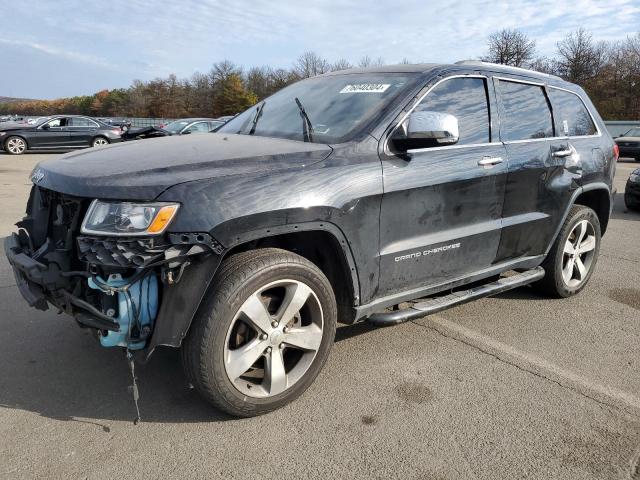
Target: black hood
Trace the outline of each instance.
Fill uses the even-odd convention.
[[[0,123],[0,131],[14,131],[21,130],[19,131],[34,130],[37,128],[37,125],[32,125],[25,123],[13,123],[8,122],[4,123]]]
[[[152,200],[165,190],[175,184],[204,179],[232,175],[245,175],[304,166],[325,159],[333,151],[328,145],[254,136],[211,133],[202,135],[173,136],[149,140],[144,140],[85,150],[55,159],[42,162],[33,170],[32,178],[38,185],[51,190],[82,197],[131,200]]]

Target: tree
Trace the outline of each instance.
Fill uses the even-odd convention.
[[[596,76],[603,67],[606,61],[606,49],[605,44],[601,43],[596,44],[593,40],[591,34],[581,27],[576,31],[569,34],[561,41],[557,43],[558,55],[557,66],[558,72],[563,78],[573,83],[578,83],[582,84]]]
[[[490,35],[488,41],[488,54],[481,58],[484,61],[518,67],[525,67],[532,61],[535,56],[536,48],[536,42],[520,31],[515,29],[504,29]]]
[[[236,73],[232,73],[223,80],[219,81],[217,89],[213,99],[213,111],[215,116],[230,115],[234,115],[242,111],[255,104],[258,100],[257,96],[252,92],[248,91],[243,84],[241,76]]]
[[[294,68],[295,73],[301,78],[307,78],[325,73],[329,71],[330,67],[329,63],[314,52],[310,51],[306,51],[300,56],[295,63]]]
[[[332,64],[330,68],[331,71],[335,71],[346,70],[354,67],[344,58],[341,58]]]

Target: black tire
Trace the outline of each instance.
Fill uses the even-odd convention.
[[[107,145],[111,142],[105,137],[101,136],[96,136],[92,141],[92,147],[102,146]]]
[[[265,248],[235,254],[222,263],[183,343],[181,350],[183,365],[187,379],[206,400],[219,409],[233,416],[248,417],[264,414],[279,408],[296,399],[309,387],[325,364],[334,340],[337,320],[337,309],[335,297],[330,282],[318,267],[304,258],[288,251],[272,248]],[[290,279],[302,283],[311,288],[320,307],[323,320],[322,337],[314,358],[303,375],[282,393],[264,398],[251,397],[240,391],[227,375],[224,359],[227,338],[237,313],[247,299],[263,287],[284,279]]]
[[[630,210],[636,211],[640,210],[640,202],[634,202],[632,199],[631,195],[625,193],[624,198],[625,205],[629,211]]]
[[[28,145],[25,139],[19,136],[10,136],[5,140],[4,145],[4,151],[12,155],[20,155],[27,151]]]
[[[597,215],[591,208],[580,205],[573,205],[556,239],[542,265],[545,270],[545,277],[533,285],[537,290],[558,298],[565,298],[578,294],[586,285],[595,269],[599,253],[601,238],[600,222]],[[565,245],[576,227],[582,220],[587,220],[592,228],[595,245],[586,273],[576,285],[568,285],[563,276],[563,267],[571,255],[565,254]]]

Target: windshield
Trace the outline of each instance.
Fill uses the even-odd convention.
[[[639,137],[640,135],[640,128],[633,128],[631,129],[622,135],[624,137]]]
[[[179,132],[185,127],[191,123],[190,121],[186,121],[182,120],[184,121],[177,121],[171,122],[166,125],[161,128],[172,133],[177,133]]]
[[[311,78],[294,84],[280,91],[234,118],[220,128],[218,132],[256,135],[322,143],[340,143],[348,140],[377,113],[399,95],[410,84],[419,77],[409,74],[385,73],[373,74],[349,74]]]

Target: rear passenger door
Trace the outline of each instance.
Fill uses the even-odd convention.
[[[70,117],[69,121],[70,145],[76,147],[83,147],[90,146],[92,140],[99,128],[99,124],[89,118],[81,117]]]
[[[567,159],[559,156],[567,147],[566,142],[555,139],[554,124],[549,100],[544,84],[505,78],[494,78],[499,101],[501,118],[501,137],[506,147],[508,158],[508,171],[503,212],[503,228],[497,261],[544,254],[555,233],[557,225],[567,203],[572,177],[566,174],[565,165]]]
[[[501,218],[507,167],[505,148],[497,137],[497,128],[492,128],[491,118],[495,113],[495,101],[487,79],[482,76],[455,76],[441,80],[430,89],[415,109],[450,114],[457,118],[460,131],[459,142],[454,145],[409,150],[404,158],[385,151],[382,155],[384,191],[381,208],[380,229],[380,279],[378,295],[383,296],[406,290],[445,283],[491,266],[495,259],[501,235]]]

